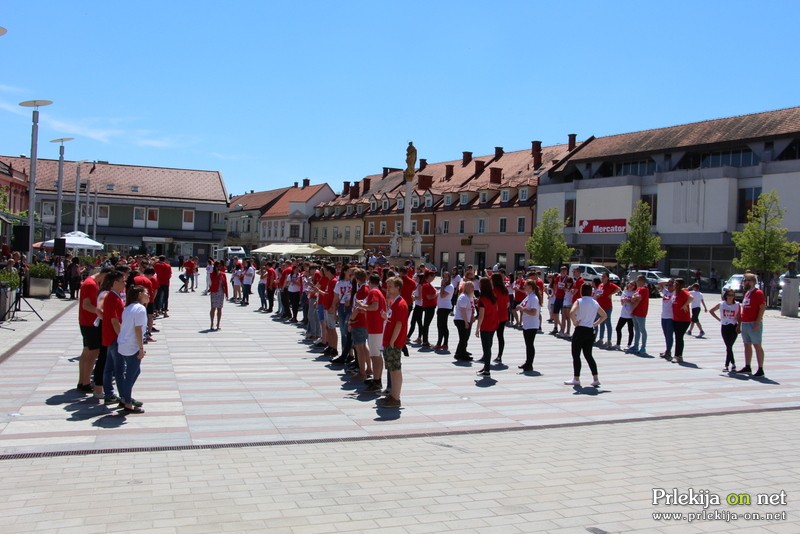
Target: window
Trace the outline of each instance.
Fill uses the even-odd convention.
[[[337,218],[340,214],[340,207],[337,206],[335,209],[334,214]]]
[[[750,188],[738,189],[737,218],[737,223],[747,223],[747,214],[749,210],[751,210],[761,193],[761,187],[754,187]]]
[[[413,220],[411,223],[411,233],[413,234],[417,233],[417,227],[418,229],[417,222],[418,221]]]
[[[136,193],[140,191],[140,187],[137,185],[133,185],[129,187],[131,191],[132,192]],[[85,191],[84,183],[82,181],[81,186],[81,190],[84,191]]]
[[[402,226],[402,222],[400,221],[395,221],[394,226],[394,231],[398,233],[401,233]]]
[[[345,243],[348,244],[350,243],[351,235],[351,228],[350,226],[346,226],[344,235]]]
[[[289,237],[292,238],[300,238],[300,230],[301,226],[298,224],[290,224],[289,229]]]
[[[361,228],[360,226],[356,226],[354,235],[355,239],[355,243],[357,244],[361,243]]]
[[[525,217],[518,217],[517,222],[517,232],[519,233],[523,233],[527,230],[525,230],[526,225],[526,221]]]
[[[195,210],[182,210],[182,230],[194,230],[195,216]]]
[[[316,244],[319,240],[319,228],[315,227],[313,233],[313,240]]]
[[[386,235],[387,231],[387,224],[385,221],[381,221],[380,224],[380,235]]]
[[[286,236],[286,224],[285,222],[281,222],[280,225],[280,236],[281,238],[285,238]]]
[[[510,197],[510,194],[508,190],[503,190],[501,193],[501,201],[504,202],[508,202]]]
[[[110,209],[109,205],[98,205],[97,214],[97,225],[108,226],[109,224],[109,219]]]
[[[460,196],[460,204],[463,206],[467,204],[469,200],[468,195],[469,194],[463,193]]]
[[[338,228],[338,226],[334,226],[333,228],[333,232],[332,236],[334,241],[338,240],[340,236]]]
[[[388,210],[389,208],[389,201],[387,200],[383,200],[382,205],[382,209],[384,210]]]
[[[45,222],[55,222],[55,202],[42,202],[41,210],[42,220]]]
[[[369,222],[368,225],[367,231],[367,235],[374,235],[375,225],[375,223],[373,222]]]
[[[222,224],[222,214],[219,212],[214,212],[212,215],[212,224],[214,225],[218,225]]]
[[[452,203],[452,197],[450,194],[446,194],[444,198],[444,206],[449,207]]]
[[[464,252],[458,252],[457,255],[457,265],[462,267],[465,266],[466,262],[466,253]]]
[[[145,226],[146,209],[143,207],[134,207],[133,212],[133,228],[144,228]]]
[[[614,164],[614,176],[631,176],[629,175],[642,176],[653,175],[655,172],[655,162],[651,159],[646,159],[644,160],[628,161]]]
[[[528,189],[526,188],[521,188],[519,191],[519,200],[524,202],[528,200]]]
[[[449,220],[446,220],[442,222],[442,233],[444,234],[448,234],[449,232]]]
[[[657,195],[653,194],[648,195],[642,195],[641,200],[645,202],[650,207],[651,217],[651,225],[657,225]]]
[[[487,202],[488,196],[486,192],[480,192],[480,203],[483,204]]]
[[[499,220],[499,232],[502,233],[506,233],[507,229],[507,218],[502,216]]]
[[[567,227],[575,227],[575,211],[576,199],[566,199],[564,206],[564,225]]]
[[[419,199],[415,194],[412,198],[412,209],[415,209],[419,208]]]
[[[485,233],[486,229],[486,220],[482,218],[477,220],[476,231],[479,235]]]
[[[427,194],[425,198],[425,207],[432,207],[433,200],[431,195]]]
[[[363,213],[363,205],[359,204],[357,207],[357,214],[360,215]]]
[[[371,200],[370,203],[370,211],[374,211],[373,212],[377,210],[377,204],[375,200]]]
[[[403,210],[404,208],[404,200],[401,196],[397,201],[397,206],[398,210]]]
[[[323,241],[326,245],[328,241],[328,229],[327,227],[323,227]]]
[[[507,268],[507,257],[506,253],[497,253],[496,258],[496,263],[500,265],[502,269],[503,268]]]
[[[159,208],[147,208],[147,217],[146,228],[158,228],[159,216]]]
[[[81,204],[80,209],[79,224],[86,224],[87,222],[91,223],[93,215],[93,204],[89,204],[83,203],[85,204]]]
[[[352,205],[348,205],[346,209],[346,211],[347,215],[351,215],[353,210],[353,206]]]
[[[440,253],[440,264],[439,264],[441,269],[445,269],[449,267],[449,252],[444,251]]]
[[[423,229],[422,234],[427,235],[431,234],[430,229],[430,220],[424,220],[423,223]]]
[[[760,161],[759,155],[754,153],[748,148],[740,148],[731,150],[703,153],[688,153],[683,157],[678,165],[679,169],[711,168],[724,166],[741,167],[758,165]]]
[[[459,234],[464,234],[465,232],[465,221],[464,219],[460,219],[459,222]]]

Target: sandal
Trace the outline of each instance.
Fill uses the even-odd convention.
[[[125,408],[124,411],[128,413],[135,414],[142,414],[146,412],[143,408],[136,406],[132,407],[134,408]]]

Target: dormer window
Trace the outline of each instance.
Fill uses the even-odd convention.
[[[433,199],[431,195],[429,194],[427,194],[425,198],[425,207],[432,207]]]
[[[330,209],[331,208],[327,207],[325,209],[325,216],[329,216],[330,214]]]
[[[335,210],[335,216],[337,216],[337,218],[340,214],[340,207],[336,207]]]
[[[361,205],[359,204],[356,209],[357,209],[357,214],[361,215],[363,211],[363,205]]]
[[[374,211],[373,212],[377,210],[377,204],[375,200],[371,200],[370,203],[370,211]]]
[[[382,209],[384,210],[388,210],[389,208],[389,201],[387,200],[383,200],[382,205]]]
[[[527,201],[528,197],[528,189],[526,188],[521,188],[519,191],[519,200],[522,201]]]
[[[444,198],[444,206],[449,207],[452,203],[452,197],[450,194],[446,194]]]
[[[469,200],[469,197],[467,193],[462,193],[460,196],[460,204],[463,206],[467,204]]]
[[[510,194],[508,190],[503,190],[501,193],[501,201],[504,202],[508,202],[510,197]]]
[[[401,196],[397,201],[397,207],[399,210],[403,210],[404,208],[404,200]]]
[[[485,192],[480,192],[480,203],[483,204],[487,202],[488,198],[488,194]]]
[[[419,199],[417,196],[413,196],[412,199],[412,209],[420,208],[419,207]]]
[[[131,185],[130,188],[131,192],[138,193],[140,189],[138,185]],[[82,189],[86,189],[84,188],[82,187]],[[82,184],[81,184],[82,186],[84,185]]]
[[[347,215],[351,215],[352,213],[352,207],[353,206],[349,205],[347,207],[346,213],[347,211]]]
[[[109,184],[106,184],[106,190],[109,191],[114,191],[115,189],[115,184],[111,183],[107,183]]]

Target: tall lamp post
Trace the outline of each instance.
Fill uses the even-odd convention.
[[[55,213],[56,225],[56,233],[55,237],[61,237],[62,212],[63,190],[63,175],[64,153],[64,143],[75,139],[73,138],[60,138],[50,141],[53,143],[60,143],[59,150],[58,182],[57,185],[57,197]]]
[[[31,100],[22,102],[18,105],[25,107],[33,108],[32,117],[31,152],[30,157],[31,159],[29,177],[29,204],[28,217],[29,231],[27,260],[30,265],[32,258],[32,246],[34,242],[35,230],[35,220],[34,216],[35,208],[35,196],[37,155],[38,131],[39,113],[38,108],[53,104],[51,100]]]
[[[76,174],[75,191],[74,210],[74,214],[73,231],[78,231],[79,229],[80,196],[81,174],[81,165],[88,160],[81,160],[76,163]]]
[[[0,36],[1,36],[5,35],[7,31],[6,28],[2,27],[0,27]]]

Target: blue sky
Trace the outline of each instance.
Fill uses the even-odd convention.
[[[569,132],[581,139],[800,105],[796,23],[800,18],[800,2],[686,1],[660,2],[418,1],[307,1],[303,2],[142,0],[136,2],[5,0],[0,22],[9,32],[0,39],[0,154],[29,154],[31,113],[16,104],[29,99],[50,99],[56,103],[41,110],[39,157],[58,158],[58,148],[50,139],[76,137],[66,148],[66,159],[108,160],[112,163],[221,170],[230,193],[277,188],[308,177],[313,183],[328,182],[338,192],[343,180],[357,180],[388,166],[403,167],[407,140],[411,139],[429,162],[459,159],[463,150],[489,155],[497,145],[510,150],[529,149],[532,139],[548,145],[566,142]]]

